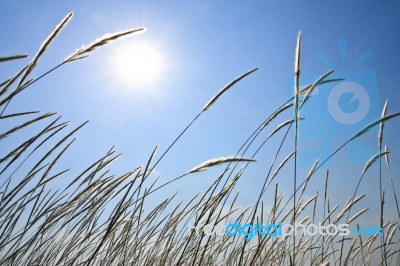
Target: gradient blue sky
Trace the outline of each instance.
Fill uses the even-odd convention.
[[[64,160],[62,166],[74,168],[77,173],[105,152],[113,145],[125,155],[113,166],[113,172],[122,173],[145,163],[155,145],[159,144],[161,153],[220,88],[239,75],[258,66],[258,71],[239,83],[220,99],[190,130],[161,163],[157,170],[163,180],[168,180],[183,173],[207,159],[234,154],[248,136],[269,114],[290,97],[296,36],[299,30],[303,32],[302,73],[306,79],[314,78],[333,67],[345,77],[376,81],[372,89],[371,104],[375,109],[359,124],[343,129],[326,116],[326,99],[304,111],[304,128],[300,136],[312,147],[319,142],[315,155],[328,154],[351,132],[355,132],[372,119],[379,117],[383,102],[389,97],[389,113],[399,111],[400,58],[399,1],[146,1],[4,1],[0,2],[0,29],[1,35],[0,56],[22,53],[34,55],[40,44],[68,12],[73,11],[76,15],[50,48],[35,71],[35,77],[57,64],[74,50],[104,34],[129,28],[147,27],[146,33],[116,43],[95,52],[86,60],[69,64],[42,80],[11,102],[7,112],[35,110],[60,112],[65,120],[77,125],[87,119],[91,121],[78,135],[78,140]],[[166,66],[162,77],[146,89],[134,88],[128,93],[116,76],[112,74],[110,58],[120,44],[137,41],[152,43],[163,54]],[[351,147],[352,154],[342,153],[332,161],[331,193],[338,204],[350,197],[361,172],[364,162],[376,152],[376,132]],[[267,167],[281,138],[281,134],[257,156],[258,163],[253,166],[238,184],[241,194],[241,205],[251,205],[265,177]],[[214,179],[221,169],[217,169],[198,176],[191,176],[165,190],[167,194],[179,190],[183,199],[195,194]],[[399,119],[388,123],[385,133],[385,142],[392,152],[392,170],[399,185]],[[378,180],[372,171],[361,188],[361,192],[370,192],[370,196],[362,205],[376,208]],[[23,65],[23,61],[0,64],[1,79],[7,78]],[[291,191],[291,167],[278,178],[283,190]],[[323,171],[310,183],[311,193],[322,189]],[[342,61],[339,40],[347,40],[346,60]],[[352,65],[368,50],[372,52],[370,57],[355,66]],[[394,206],[389,183],[385,181],[388,192],[387,206]],[[280,161],[292,150],[291,141],[285,146]],[[305,165],[312,165],[314,158],[304,153]],[[324,55],[331,63],[322,62],[318,54]],[[272,127],[264,131],[263,139],[272,131]],[[290,117],[280,118],[274,126]],[[365,74],[365,70],[373,71],[373,76]],[[355,107],[353,103],[348,105],[348,111]]]

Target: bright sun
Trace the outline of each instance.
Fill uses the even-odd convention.
[[[156,81],[160,78],[164,69],[164,59],[162,54],[156,46],[150,43],[136,40],[134,41],[126,41],[115,47],[112,55],[111,56],[112,71],[119,81],[130,90],[133,89],[147,89],[154,85]]]

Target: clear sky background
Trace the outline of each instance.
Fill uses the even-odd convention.
[[[294,55],[297,34],[300,29],[303,33],[302,74],[308,82],[330,69],[338,70],[335,76],[353,79],[368,91],[371,103],[368,115],[356,124],[345,127],[332,119],[327,111],[327,96],[332,85],[318,98],[310,100],[310,107],[301,114],[305,119],[300,126],[300,140],[304,140],[304,154],[300,153],[302,178],[317,157],[323,158],[354,132],[378,117],[385,100],[390,98],[388,113],[400,111],[400,29],[400,1],[142,1],[17,1],[0,1],[0,57],[23,52],[33,56],[42,42],[68,12],[74,11],[74,18],[48,50],[32,76],[38,76],[59,63],[76,49],[105,34],[130,28],[147,27],[146,33],[118,41],[112,45],[98,50],[85,60],[68,64],[34,85],[11,103],[6,112],[38,110],[43,112],[56,111],[74,126],[90,119],[89,124],[79,132],[77,141],[61,163],[60,168],[74,168],[73,173],[77,173],[106,152],[113,145],[125,155],[113,166],[113,172],[122,173],[145,163],[155,145],[160,144],[159,154],[165,150],[171,142],[219,89],[239,75],[257,66],[261,69],[239,83],[227,93],[194,125],[160,164],[156,170],[163,182],[184,173],[207,159],[234,154],[244,141],[263,120],[290,97],[292,91]],[[364,164],[377,151],[376,130],[336,157],[329,165],[332,175],[330,182],[332,205],[343,202],[351,196]],[[162,65],[156,78],[145,84],[126,81],[126,77],[116,74],[116,67],[130,47],[147,47],[158,54]],[[282,134],[275,136],[256,158],[258,162],[252,166],[238,184],[237,189],[241,191],[240,205],[252,205],[259,190]],[[160,195],[170,195],[179,189],[181,199],[186,199],[209,185],[222,169],[218,168],[199,175],[192,175],[164,190]],[[399,119],[387,123],[384,142],[392,152],[392,172],[399,186]],[[378,180],[376,164],[359,189],[369,195],[359,207],[371,207],[370,217],[375,217],[378,209]],[[0,65],[1,79],[6,79],[26,62],[16,61]],[[284,191],[292,191],[292,166],[276,179]],[[309,195],[322,190],[324,172],[320,171],[310,185]],[[350,102],[351,94],[341,98],[341,108],[349,113],[358,108],[359,102]],[[388,191],[388,215],[394,216],[394,202],[386,173],[384,184]],[[290,118],[289,113],[264,132],[258,144],[280,123]],[[293,149],[291,140],[284,148],[278,163]],[[264,198],[267,203],[270,193]]]

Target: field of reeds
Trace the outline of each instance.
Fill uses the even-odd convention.
[[[0,265],[233,265],[400,265],[399,221],[400,217],[397,198],[396,177],[391,175],[390,155],[388,147],[384,145],[384,125],[389,119],[397,120],[400,113],[387,114],[388,100],[383,107],[381,117],[362,128],[335,150],[329,157],[316,160],[305,177],[298,170],[298,136],[301,131],[301,109],[312,99],[311,95],[317,87],[340,80],[331,77],[332,69],[307,86],[300,86],[301,68],[301,34],[298,35],[295,57],[293,97],[284,102],[257,127],[236,153],[230,156],[208,160],[177,177],[166,182],[148,177],[184,134],[188,134],[190,127],[237,83],[251,75],[257,68],[251,70],[232,80],[203,106],[199,105],[199,113],[166,148],[155,147],[145,158],[142,165],[120,176],[112,175],[111,164],[121,155],[112,147],[96,161],[88,161],[86,169],[74,177],[69,175],[69,169],[60,170],[59,161],[75,141],[75,135],[86,123],[72,129],[59,114],[24,110],[18,113],[8,113],[7,108],[14,98],[42,78],[51,78],[52,71],[62,71],[62,66],[90,56],[96,50],[124,36],[139,34],[143,29],[133,29],[106,35],[77,50],[52,69],[37,78],[31,78],[31,74],[52,42],[73,17],[72,13],[66,16],[42,44],[29,62],[11,78],[2,78],[0,85],[1,132],[0,139]],[[373,167],[385,168],[388,176],[381,171],[379,193],[380,202],[379,225],[384,228],[384,235],[358,236],[351,237],[294,235],[281,238],[256,236],[249,242],[243,236],[215,235],[209,236],[195,230],[187,231],[188,223],[217,225],[237,221],[241,223],[298,223],[307,224],[320,222],[326,224],[357,223],[369,209],[357,207],[366,195],[358,189],[366,173]],[[378,128],[377,151],[359,172],[358,184],[343,206],[332,204],[329,184],[336,181],[330,179],[329,170],[325,170],[326,163],[351,142],[370,132],[374,128]],[[272,136],[279,132],[283,132],[279,147],[275,152],[262,187],[258,188],[258,199],[251,207],[240,209],[235,207],[239,195],[237,184],[250,163],[255,163],[258,152],[269,144]],[[177,202],[175,191],[166,199],[156,198],[154,192],[167,188],[168,184],[218,165],[223,165],[221,172],[204,192],[200,192],[190,200]],[[284,181],[293,183],[293,190],[282,193],[279,184],[279,173],[285,168],[292,168],[292,176]],[[318,191],[310,191],[309,181],[324,168],[325,186]],[[390,208],[396,208],[397,218],[387,220],[385,214],[386,198],[395,199]],[[0,58],[1,65],[13,60],[26,60],[27,54]],[[281,147],[288,142],[293,146],[293,151],[282,155]],[[382,186],[382,179],[389,178],[392,186],[386,189]],[[264,197],[267,190],[273,191],[274,198]],[[289,113],[293,119],[283,121],[282,116]],[[148,202],[157,202],[157,206],[149,210]],[[271,132],[267,139],[260,134],[267,130]],[[272,121],[281,123],[275,128],[271,128]],[[266,217],[266,205],[273,206]],[[61,178],[67,185],[57,186]],[[262,139],[261,144],[255,144],[258,139]]]

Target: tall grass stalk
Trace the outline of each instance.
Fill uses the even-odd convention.
[[[297,177],[297,164],[298,146],[299,114],[299,107],[300,85],[300,67],[301,45],[301,32],[299,32],[298,35],[296,48],[295,65],[294,100],[294,119],[295,123],[294,146],[294,168],[293,191],[293,214],[292,223],[295,224],[296,218],[296,199]],[[293,258],[292,262],[294,266],[296,263],[296,249],[295,251],[296,243],[296,237],[294,233],[293,238]]]

